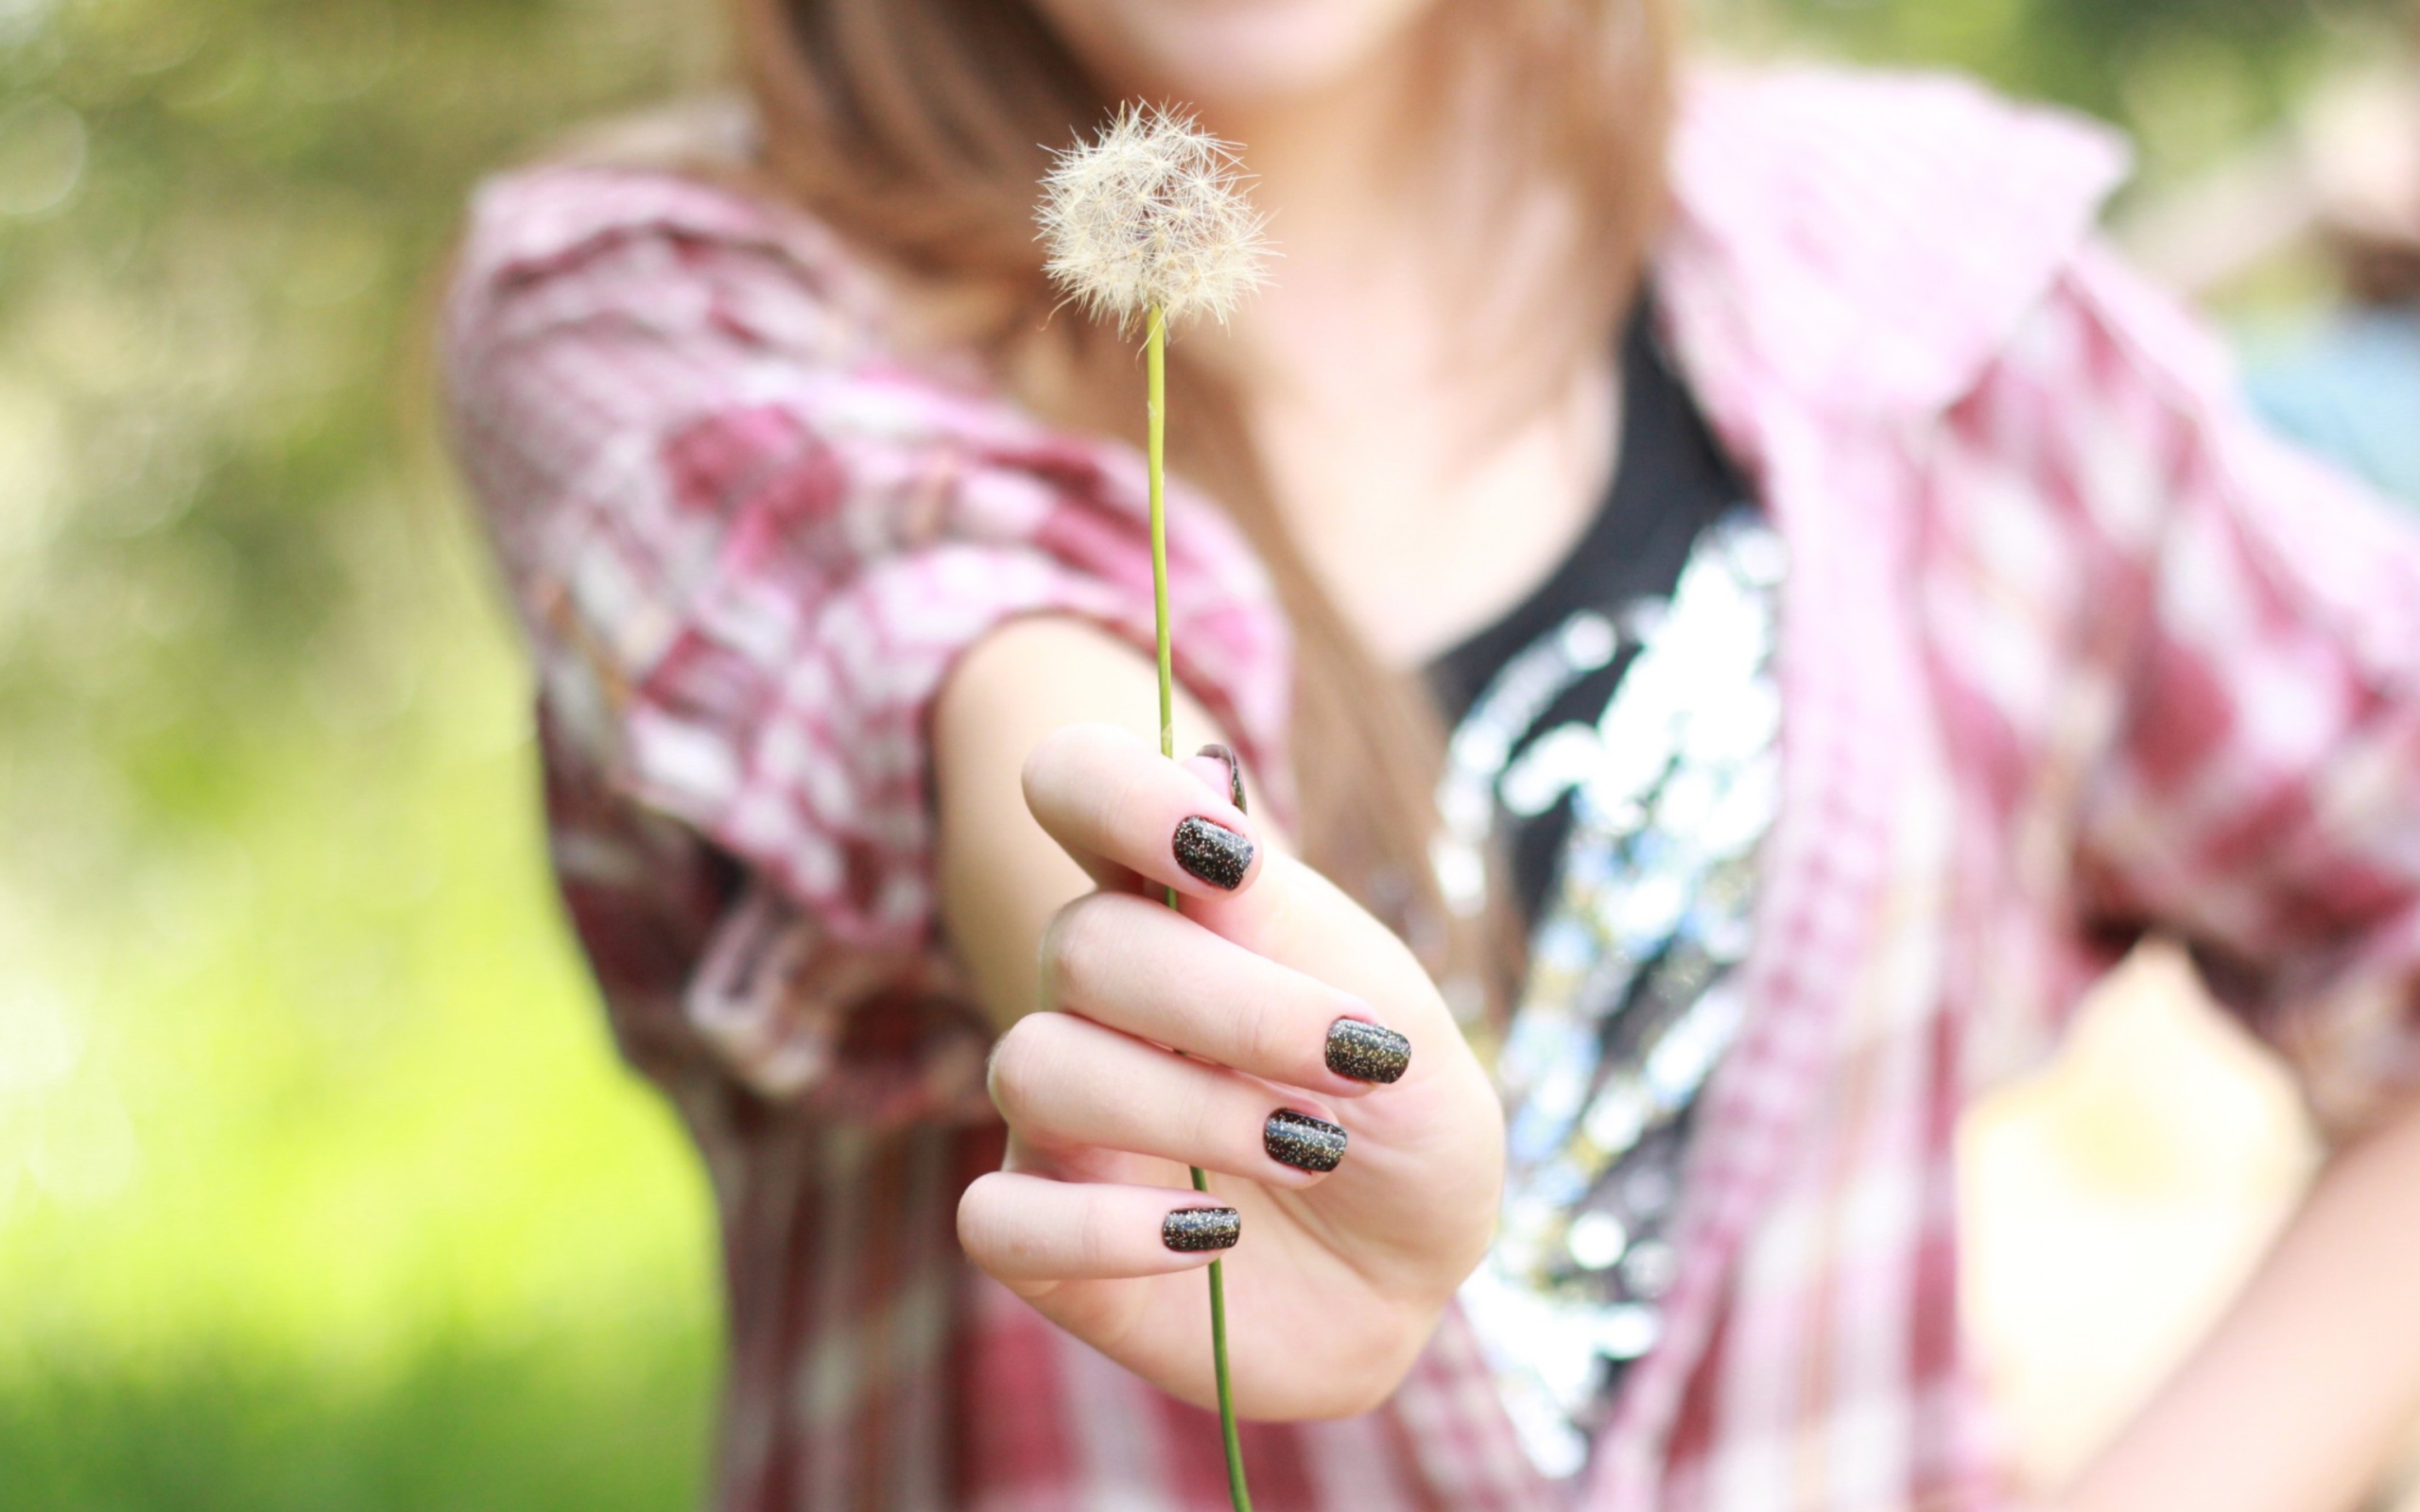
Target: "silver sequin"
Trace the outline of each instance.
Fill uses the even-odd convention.
[[[1616,1368],[1652,1348],[1677,1260],[1662,1231],[1671,1219],[1689,1111],[1737,1032],[1743,1005],[1735,973],[1748,949],[1756,852],[1778,801],[1779,695],[1771,673],[1783,558],[1779,540],[1756,515],[1737,509],[1701,537],[1668,600],[1645,600],[1611,616],[1582,611],[1507,662],[1455,732],[1438,802],[1447,829],[1434,849],[1449,899],[1473,909],[1484,902],[1480,857],[1500,813],[1529,818],[1571,797],[1574,819],[1532,938],[1529,980],[1495,1068],[1509,1113],[1508,1185],[1499,1241],[1461,1294],[1525,1448],[1546,1474],[1567,1477],[1582,1469]],[[1513,748],[1558,696],[1628,649],[1635,653],[1599,720],[1553,727]]]

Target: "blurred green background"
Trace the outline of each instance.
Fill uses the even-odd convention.
[[[617,1066],[544,878],[523,670],[444,461],[428,402],[424,328],[458,208],[474,179],[574,123],[714,77],[714,8],[655,0],[0,0],[0,1505],[12,1509],[680,1508],[702,1478],[716,1351],[710,1219],[702,1180],[666,1112]],[[2151,181],[2177,180],[2263,130],[2337,60],[2371,44],[2380,9],[2342,0],[1705,0],[1706,26],[1737,45],[1950,62],[2112,115],[2144,133]]]
[[[714,1346],[709,1215],[701,1180],[666,1113],[618,1069],[544,878],[522,671],[432,434],[422,331],[458,207],[472,178],[568,123],[692,82],[713,59],[711,17],[693,8],[623,1],[0,0],[0,1507],[29,1508],[677,1508],[702,1475]]]

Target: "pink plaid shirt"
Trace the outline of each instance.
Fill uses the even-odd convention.
[[[2206,338],[2090,239],[2123,153],[2099,130],[1945,81],[1806,74],[1699,81],[1674,142],[1675,221],[1655,263],[1668,335],[1689,382],[1789,546],[1782,643],[1784,806],[1765,848],[1748,1023],[1707,1094],[1678,1232],[1684,1261],[1660,1346],[1635,1368],[1582,1486],[1559,1491],[1528,1469],[1464,1328],[1453,1317],[1387,1408],[1352,1420],[1246,1429],[1263,1512],[1493,1512],[1548,1508],[1865,1512],[2001,1503],[1957,1315],[1951,1132],[1967,1098],[2046,1046],[2088,980],[2145,929],[2187,938],[2249,1025],[2290,1057],[2323,1117],[2349,1129],[2420,1083],[2420,549],[2340,478],[2275,445],[2246,419]],[[952,658],[1011,614],[1070,612],[1149,644],[1139,463],[1123,448],[1044,429],[995,397],[887,358],[882,301],[826,232],[795,214],[657,173],[555,166],[498,180],[479,195],[447,325],[458,439],[516,589],[537,661],[555,865],[627,1053],[677,1101],[711,1168],[726,1245],[732,1346],[719,1496],[730,1509],[1214,1509],[1225,1505],[1215,1426],[1057,1332],[962,1263],[951,1234],[955,1194],[999,1149],[978,1074],[986,1039],[935,929],[923,713]],[[1288,646],[1261,574],[1214,510],[1185,499],[1172,527],[1180,674],[1264,774],[1283,774]]]

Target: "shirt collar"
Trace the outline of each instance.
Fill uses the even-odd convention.
[[[1813,412],[1879,421],[1922,419],[1953,404],[1974,382],[2090,233],[2103,200],[2129,171],[2130,152],[2115,131],[2061,111],[2013,104],[1958,77],[1802,69],[1761,74],[1710,73],[1690,80],[1675,128],[1670,163],[1675,216],[1655,263],[1659,292],[1674,350],[1717,427],[1751,451],[1766,400],[1785,394]]]

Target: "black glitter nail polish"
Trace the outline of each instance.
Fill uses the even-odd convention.
[[[1197,816],[1183,820],[1174,833],[1172,848],[1175,860],[1186,872],[1224,891],[1238,888],[1254,855],[1253,842],[1239,833]]]
[[[1227,769],[1230,800],[1240,813],[1246,811],[1246,799],[1238,757],[1231,747],[1222,743],[1213,743],[1202,746],[1196,755],[1210,757],[1220,761]]]
[[[1325,1043],[1325,1064],[1339,1075],[1367,1083],[1392,1084],[1407,1071],[1410,1056],[1409,1040],[1397,1032],[1357,1019],[1340,1019],[1331,1025]]]
[[[1240,1214],[1236,1209],[1225,1207],[1205,1207],[1178,1210],[1167,1213],[1161,1228],[1164,1243],[1171,1251],[1189,1252],[1231,1249],[1240,1239]]]
[[[1280,1109],[1270,1116],[1264,1126],[1264,1148],[1270,1158],[1297,1169],[1316,1173],[1334,1171],[1343,1157],[1347,1141],[1347,1131],[1336,1125],[1291,1110]]]

